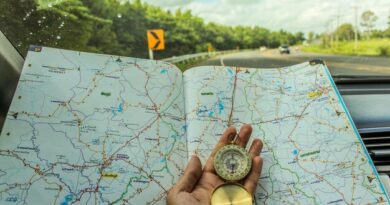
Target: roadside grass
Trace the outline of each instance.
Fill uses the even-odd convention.
[[[309,52],[318,53],[335,54],[348,55],[371,56],[390,56],[390,39],[379,39],[363,40],[358,42],[356,53],[355,50],[355,46],[353,41],[343,42],[334,43],[333,47],[324,48],[322,45],[313,45],[306,47],[302,48],[302,51]]]
[[[192,67],[198,63],[199,63],[205,60],[205,59],[200,60],[200,59],[196,60],[191,60],[184,62],[176,63],[175,65],[183,72]]]

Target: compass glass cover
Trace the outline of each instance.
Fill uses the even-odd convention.
[[[214,162],[214,166],[217,173],[220,177],[228,181],[237,181],[243,179],[249,172],[251,168],[251,159],[249,155],[244,148],[242,148],[237,145],[226,145],[219,150],[216,155]]]

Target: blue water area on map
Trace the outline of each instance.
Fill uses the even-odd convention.
[[[298,154],[298,150],[294,149],[293,152],[294,155],[297,155]]]
[[[94,145],[99,145],[100,144],[100,140],[98,139],[93,139],[91,143]]]
[[[184,131],[188,131],[187,130],[188,125],[183,125],[182,128]]]
[[[292,86],[286,86],[283,88],[287,91],[288,91],[292,90]]]
[[[116,109],[112,108],[112,111],[111,109],[113,116],[116,116],[116,111],[117,113]]]
[[[229,72],[230,77],[234,76],[234,74],[231,68],[227,68],[228,74]]]
[[[118,107],[117,111],[121,113],[123,112],[123,106],[121,102]]]
[[[169,71],[167,69],[163,69],[159,72],[162,74],[165,74]]]
[[[209,117],[213,117],[214,113],[214,111],[209,111],[208,115]]]
[[[175,134],[171,135],[171,138],[176,140],[177,138],[178,140],[179,136]]]
[[[203,113],[206,113],[210,110],[206,108],[208,107],[204,106],[202,106],[200,107],[199,108],[197,112],[197,115],[199,115]]]
[[[222,100],[219,99],[218,102],[218,106],[219,114],[221,114],[224,109],[224,105],[222,101]]]
[[[73,195],[71,194],[67,194],[69,195],[66,195],[63,202],[61,202],[61,205],[69,205],[69,202],[71,202],[73,198]]]
[[[124,104],[120,103],[117,108],[112,108],[112,110],[111,110],[114,117],[115,115],[116,117],[117,113],[122,113],[123,111],[123,105]]]
[[[8,202],[17,202],[17,197],[7,197],[5,201]]]

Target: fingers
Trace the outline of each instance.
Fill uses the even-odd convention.
[[[240,146],[245,148],[248,141],[250,137],[252,132],[252,128],[251,125],[247,124],[244,124],[241,128],[239,133],[239,137],[236,142]]]
[[[263,145],[262,141],[259,139],[255,139],[252,143],[250,149],[249,148],[249,153],[253,159],[255,156],[259,156],[259,155],[262,149]]]
[[[213,166],[214,161],[214,157],[216,153],[220,148],[229,143],[229,140],[230,138],[235,136],[237,132],[235,128],[233,127],[228,127],[230,128],[226,129],[222,136],[209,157],[205,165],[204,170],[204,171],[209,172],[214,172],[214,164]]]
[[[228,144],[232,137],[233,139],[236,134],[237,134],[236,128],[232,127],[230,127],[226,129],[216,146],[214,148],[210,156],[215,156],[216,152],[222,147],[227,144]]]
[[[256,190],[258,179],[259,178],[262,166],[262,158],[260,157],[259,156],[262,149],[263,145],[262,141],[259,139],[255,139],[252,143],[250,148],[249,151],[250,156],[251,154],[252,160],[252,169],[250,173],[249,173],[247,177],[244,181],[244,186],[253,194]],[[260,169],[258,169],[259,167],[258,161],[260,160],[261,161],[260,165]]]
[[[177,185],[177,187],[178,191],[182,191],[191,192],[195,186],[202,174],[202,166],[200,161],[198,157],[194,155],[193,155],[190,160],[187,166],[183,176],[179,181]]]
[[[255,156],[253,159],[252,163],[252,167],[251,171],[247,177],[244,182],[244,186],[248,191],[250,193],[253,195],[255,193],[257,185],[261,172],[263,163],[263,159],[259,156]]]

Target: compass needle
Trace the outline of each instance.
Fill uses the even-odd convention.
[[[249,172],[252,165],[252,161],[251,158],[244,148],[234,144],[230,144],[221,148],[216,154],[214,162],[214,166],[216,171],[219,176],[225,180],[230,181],[238,181],[244,178]]]

